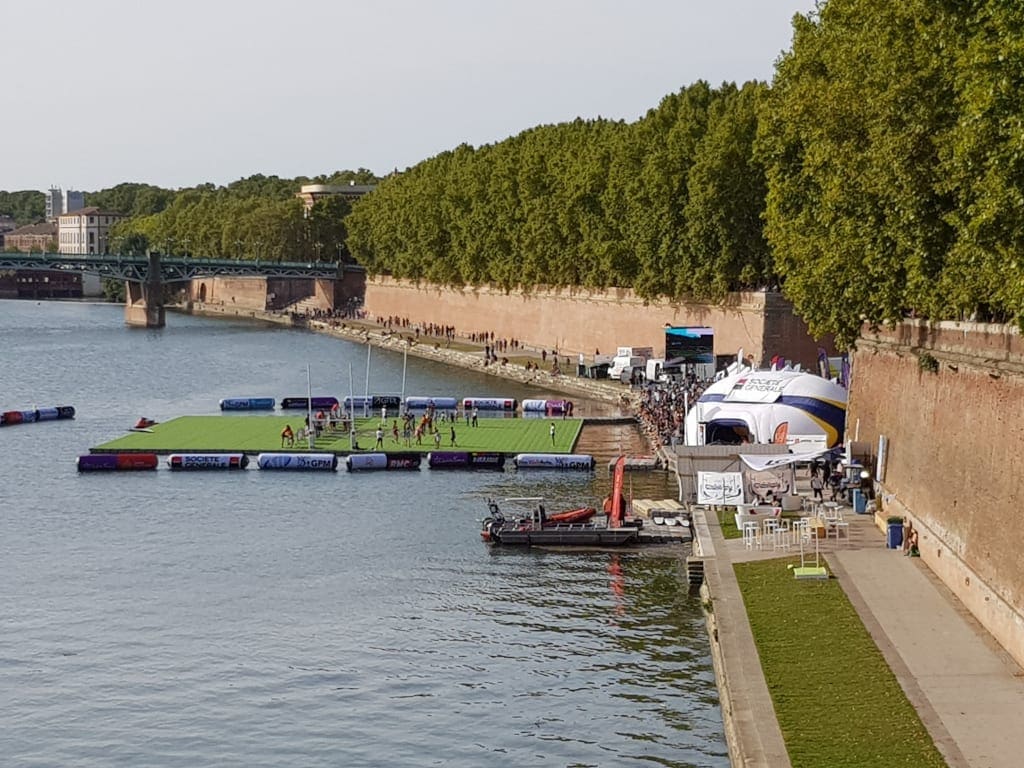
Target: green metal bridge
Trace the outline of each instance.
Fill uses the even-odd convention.
[[[40,254],[0,253],[0,270],[42,269],[49,270],[76,271],[134,283],[166,283],[183,282],[202,277],[228,276],[247,277],[338,278],[345,272],[363,272],[363,268],[356,265],[328,262],[275,262],[255,260],[201,259],[182,257],[167,257],[154,252],[147,256],[130,256],[111,254],[74,255],[54,253]],[[151,268],[158,269],[158,274],[152,274]]]

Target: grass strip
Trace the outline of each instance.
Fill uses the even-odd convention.
[[[102,451],[132,450],[162,453],[207,451],[256,453],[282,450],[280,434],[285,424],[290,424],[296,434],[295,447],[284,450],[306,450],[308,441],[296,437],[306,414],[300,411],[287,415],[234,415],[184,416],[154,425],[151,432],[133,432],[95,448]],[[503,418],[480,418],[477,427],[467,426],[464,420],[455,424],[457,448],[451,447],[451,423],[437,423],[441,437],[440,449],[507,453],[570,453],[582,428],[581,419]],[[398,443],[392,438],[391,425],[394,420],[390,418],[384,428],[384,452],[415,451],[425,453],[436,449],[432,436],[424,435],[419,446],[413,438],[407,447],[400,434]],[[327,431],[315,440],[314,451],[350,453],[350,437],[345,433]],[[356,419],[357,440],[361,452],[375,450],[375,432],[380,422],[380,418]],[[554,444],[548,431],[552,422],[556,427]]]
[[[800,561],[789,558],[738,564],[734,566],[766,678],[793,768],[929,768],[947,765],[836,579],[821,581],[797,581],[787,566]]]
[[[736,527],[735,520],[735,508],[725,507],[719,509],[717,513],[719,522],[724,539],[733,539],[742,537],[742,531]]]

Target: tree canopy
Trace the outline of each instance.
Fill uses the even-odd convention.
[[[793,49],[782,57],[762,114],[758,145],[768,172],[767,235],[786,294],[814,333],[834,332],[841,342],[854,342],[864,321],[877,324],[911,315],[931,319],[1020,320],[1024,287],[1019,259],[1024,211],[1024,131],[1019,97],[1024,79],[1024,8],[1000,2],[830,0],[809,17],[796,16]]]
[[[45,215],[45,195],[41,192],[33,190],[10,192],[0,190],[0,215],[12,217],[18,226],[36,223],[42,221]]]
[[[766,86],[752,81],[741,88],[728,84],[716,89],[700,81],[669,96],[634,124],[598,119],[535,127],[500,143],[475,149],[465,144],[385,180],[372,194],[357,202],[348,220],[350,253],[371,272],[450,285],[492,284],[507,289],[538,286],[633,287],[642,297],[673,296],[722,297],[728,291],[761,287],[774,281],[760,220],[764,204],[764,172],[753,153],[757,107]]]
[[[111,239],[115,250],[122,250],[130,243],[144,242],[151,248],[175,255],[191,255],[204,258],[241,258],[280,261],[334,261],[347,258],[345,218],[350,209],[350,202],[339,197],[328,197],[317,201],[307,215],[296,195],[302,185],[309,183],[373,183],[377,180],[368,170],[340,171],[310,179],[306,177],[287,179],[257,174],[221,187],[207,184],[175,191],[165,205],[154,210],[145,208],[142,201],[157,199],[135,185],[120,185],[114,189],[133,206],[134,215],[113,228]]]

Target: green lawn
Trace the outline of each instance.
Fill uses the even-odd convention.
[[[824,581],[797,581],[787,567],[794,559],[786,559],[734,564],[763,668],[793,768],[938,768],[946,764],[836,579]]]
[[[281,450],[280,432],[287,423],[297,432],[303,426],[305,415],[299,412],[284,416],[183,416],[154,426],[151,433],[133,432],[93,449],[104,452],[124,450],[164,453],[173,452],[231,451],[253,453]],[[530,419],[480,418],[476,428],[467,426],[463,420],[455,425],[457,448],[451,448],[450,423],[438,423],[441,450],[468,450],[512,454],[526,452],[571,453],[582,426],[581,419]],[[329,432],[316,440],[314,451],[350,453],[349,435]],[[409,447],[392,439],[390,418],[385,429],[384,451],[409,450],[427,452],[435,449],[433,438],[425,434],[421,445],[416,445],[414,437]],[[362,451],[373,450],[379,418],[356,420],[358,445]],[[555,443],[550,440],[549,429],[553,422],[556,428]],[[305,449],[306,441],[296,439],[296,448]]]

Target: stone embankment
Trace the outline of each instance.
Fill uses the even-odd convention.
[[[454,349],[432,341],[427,337],[410,343],[405,337],[366,320],[322,321],[313,319],[296,321],[288,314],[239,309],[228,306],[194,303],[191,309],[192,314],[214,317],[239,317],[284,325],[305,327],[311,330],[361,344],[367,344],[397,352],[407,350],[409,355],[467,369],[496,377],[617,406],[624,415],[634,413],[637,400],[637,395],[619,382],[552,373],[539,369],[527,370],[523,365],[492,363],[484,367],[482,344],[477,350]],[[471,346],[460,339],[459,347]],[[542,358],[536,354],[537,362]]]

